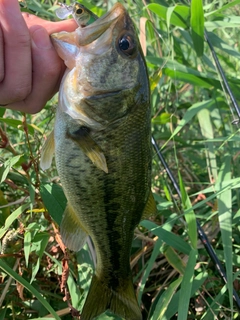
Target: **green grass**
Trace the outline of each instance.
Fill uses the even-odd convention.
[[[181,200],[171,184],[155,152],[153,158],[152,188],[159,213],[148,220],[143,220],[136,230],[132,248],[131,262],[137,297],[142,309],[143,319],[153,320],[184,319],[237,319],[239,313],[232,297],[233,288],[239,292],[240,206],[240,181],[239,152],[240,142],[238,126],[231,123],[237,117],[214,64],[210,51],[203,37],[203,25],[205,27],[236,99],[240,102],[240,54],[238,49],[240,34],[240,1],[203,1],[196,0],[190,3],[159,0],[146,3],[139,0],[129,1],[124,2],[139,29],[140,23],[146,29],[141,38],[146,49],[146,56],[152,92],[152,132],[164,157],[178,182],[181,190]],[[27,131],[23,127],[24,117],[20,112],[0,109],[0,128],[9,140],[9,145],[1,150],[0,161],[0,238],[1,244],[0,267],[0,319],[52,319],[45,317],[52,313],[55,319],[73,319],[64,298],[67,293],[73,312],[81,311],[89,287],[95,264],[94,249],[89,241],[79,253],[65,255],[61,249],[61,243],[57,236],[57,228],[66,203],[54,164],[46,173],[38,169],[40,149],[45,138],[52,130],[57,100],[55,96],[41,112],[35,115],[26,115]],[[196,217],[203,228],[226,271],[228,283],[224,284],[202,244],[197,238]],[[32,10],[44,18],[55,19],[52,9],[54,2],[27,0],[27,10]],[[100,16],[116,2],[100,0],[83,3]],[[100,319],[116,319],[113,314],[107,313]],[[67,265],[70,275],[66,278]],[[67,286],[61,279],[67,280]]]

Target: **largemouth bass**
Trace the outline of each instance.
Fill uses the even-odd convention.
[[[109,12],[91,24],[83,28],[79,27],[72,33],[65,32],[52,35],[54,45],[68,68],[63,78],[59,93],[59,104],[57,111],[54,132],[43,151],[42,166],[46,169],[51,161],[52,150],[55,145],[55,154],[57,168],[68,202],[60,228],[63,241],[70,250],[77,251],[81,249],[87,236],[90,235],[96,249],[97,265],[81,316],[82,320],[93,319],[108,309],[127,320],[142,320],[141,312],[134,291],[130,266],[130,256],[134,230],[143,215],[149,215],[157,212],[151,190],[151,163],[150,94],[146,65],[133,23],[126,10],[121,4],[117,3]]]

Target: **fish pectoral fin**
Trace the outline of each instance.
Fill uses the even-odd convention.
[[[74,210],[70,205],[71,204],[67,204],[67,206],[64,212],[63,217],[60,228],[60,233],[62,237],[63,243],[71,250],[76,252],[80,250],[84,245],[88,236],[87,232],[86,231],[83,227],[79,218],[77,214]]]
[[[44,143],[41,152],[40,166],[42,170],[46,170],[46,169],[50,168],[52,162],[53,156],[55,150],[54,131],[54,129],[50,134],[45,142]]]
[[[143,219],[147,219],[151,216],[156,215],[157,211],[156,203],[154,198],[152,192],[150,191],[148,199],[146,204],[144,210],[142,217]]]
[[[85,154],[93,163],[96,167],[105,172],[108,173],[108,169],[106,161],[106,159],[102,150],[98,144],[93,140],[89,133],[89,132],[88,128],[84,127],[79,127],[81,128],[72,133],[68,132],[68,137],[77,143],[82,150]]]

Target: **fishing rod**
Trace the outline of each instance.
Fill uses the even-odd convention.
[[[198,221],[196,221],[197,227],[198,236],[204,246],[214,265],[221,277],[223,281],[227,284],[227,278],[225,270],[223,266],[217,256],[214,250],[209,241],[207,236]],[[153,138],[153,135],[151,140],[155,151],[166,172],[180,199],[182,198],[182,197],[179,186],[176,180],[164,158],[160,150],[154,137]],[[235,289],[233,287],[233,298],[235,301],[239,310],[240,310],[240,299]]]
[[[209,38],[206,30],[204,30],[204,36],[207,43],[209,47],[213,58],[217,69],[223,82],[224,89],[225,89],[229,96],[233,107],[234,107],[238,117],[238,119],[233,119],[232,124],[238,124],[240,119],[240,110],[237,102],[228,83],[224,72],[218,58]]]

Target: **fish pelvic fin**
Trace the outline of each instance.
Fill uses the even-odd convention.
[[[51,165],[55,149],[54,130],[50,133],[50,134],[47,139],[43,145],[41,152],[40,166],[42,170],[47,170]]]
[[[150,191],[148,199],[143,212],[142,219],[147,219],[152,216],[155,216],[157,213],[157,209],[155,200],[151,191]]]
[[[84,229],[77,214],[76,213],[69,203],[68,203],[63,215],[63,217],[60,228],[60,233],[64,244],[71,250],[76,252],[80,250],[84,245],[86,241],[88,235],[86,231]]]
[[[130,277],[126,279],[119,279],[119,286],[115,288],[108,287],[105,281],[106,277],[102,277],[100,278],[95,274],[92,279],[90,287],[82,312],[81,316],[81,320],[92,320],[107,310],[109,310],[116,315],[126,320],[141,320],[142,318],[141,312],[136,298],[132,282],[132,278]]]

